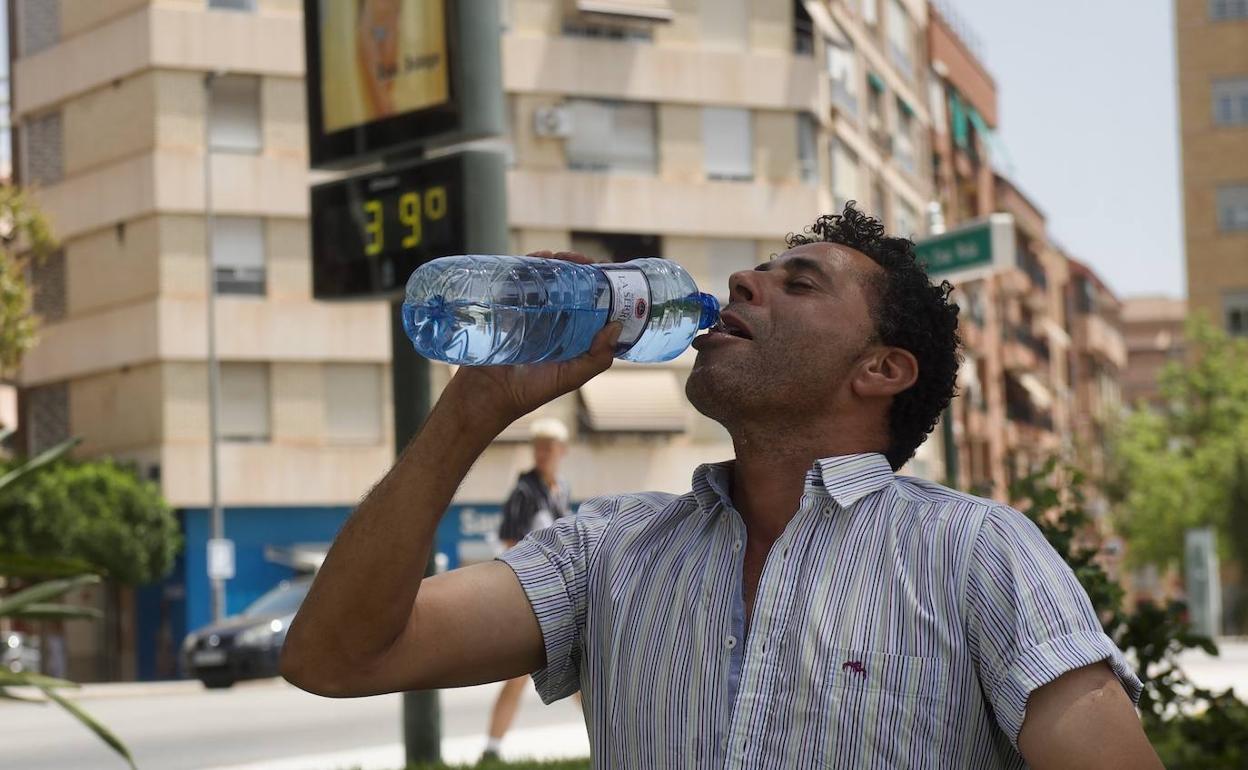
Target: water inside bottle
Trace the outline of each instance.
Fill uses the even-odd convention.
[[[607,309],[586,308],[526,307],[463,301],[448,302],[436,295],[425,303],[403,305],[403,321],[408,335],[421,355],[435,359],[470,365],[490,365],[574,359],[588,350],[594,336],[606,321]]]

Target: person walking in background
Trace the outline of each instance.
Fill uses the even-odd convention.
[[[569,485],[559,475],[561,463],[566,454],[569,435],[566,427],[558,419],[548,418],[535,421],[531,428],[534,468],[521,474],[503,506],[498,538],[509,550],[531,532],[551,526],[557,520],[571,514]],[[492,710],[483,760],[498,759],[503,738],[513,722],[530,676],[526,674],[505,681]]]

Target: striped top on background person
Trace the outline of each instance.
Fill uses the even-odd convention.
[[[594,499],[582,505],[577,515],[531,535],[501,557],[517,574],[539,620],[547,664],[533,676],[546,703],[582,690],[595,768],[1024,768],[1017,746],[1029,693],[1072,670],[1106,660],[1134,702],[1142,686],[1119,650],[1103,632],[1085,591],[1036,526],[1014,509],[917,479],[895,476],[883,454],[857,454],[818,460],[807,474],[800,509],[770,550],[760,579],[752,619],[747,630],[741,584],[745,525],[730,499],[731,463],[701,466],[694,474],[691,494],[648,493]]]

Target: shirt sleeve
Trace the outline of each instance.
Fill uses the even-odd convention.
[[[531,533],[516,546],[499,557],[515,572],[536,616],[542,633],[546,656],[545,666],[532,674],[538,693],[547,705],[580,690],[580,672],[590,588],[589,581],[595,555],[617,507],[615,498],[594,498],[582,504],[576,515],[560,519],[552,526]]]
[[[517,483],[503,505],[502,514],[498,536],[500,540],[513,541],[519,541],[529,533],[529,525],[536,511],[530,496],[526,494],[521,484]]]
[[[1029,694],[1069,671],[1106,660],[1133,701],[1137,703],[1143,686],[1117,646],[1103,631],[1090,600],[1069,566],[1046,540],[1038,527],[1019,512],[1005,507],[990,509],[981,525],[970,562],[966,588],[966,613],[969,650],[997,722],[1017,750]]]

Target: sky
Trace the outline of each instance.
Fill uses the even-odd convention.
[[[1172,0],[947,0],[982,41],[981,56],[996,80],[999,106],[999,133],[1008,154],[1012,179],[1047,216],[1050,233],[1073,256],[1091,266],[1120,297],[1151,293],[1179,297],[1185,294]]]

